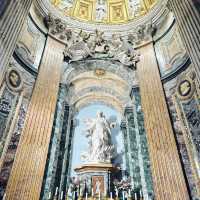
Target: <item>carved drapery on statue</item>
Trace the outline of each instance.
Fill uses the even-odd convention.
[[[85,120],[86,125],[87,123],[86,137],[90,139],[88,143],[89,147],[88,152],[82,154],[82,158],[86,160],[85,161],[89,162],[100,163],[111,163],[111,159],[115,156],[115,150],[114,146],[111,141],[111,130],[114,126],[114,124],[107,121],[103,113],[103,112],[98,111],[100,112],[97,112],[97,117],[94,119],[89,119]]]

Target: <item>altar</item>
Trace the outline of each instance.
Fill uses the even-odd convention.
[[[105,197],[109,195],[111,187],[111,173],[112,173],[119,170],[110,163],[91,163],[89,164],[85,164],[81,166],[76,168],[75,171],[76,172],[78,177],[81,178],[87,177],[86,184],[88,196],[89,195],[93,197],[98,197],[100,196]]]

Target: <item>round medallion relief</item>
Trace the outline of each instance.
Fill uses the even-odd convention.
[[[6,77],[6,82],[9,88],[10,90],[11,88],[11,90],[16,92],[21,90],[22,88],[23,82],[20,72],[14,67],[10,68],[7,72]]]
[[[184,96],[188,96],[190,93],[192,89],[192,85],[191,85],[190,81],[186,80],[183,80],[179,85],[178,90],[180,95],[186,97]]]
[[[188,77],[183,79],[181,79],[183,80],[179,82],[177,89],[177,93],[180,99],[185,100],[186,100],[190,99],[193,95],[195,91],[195,83],[194,85],[193,80]]]

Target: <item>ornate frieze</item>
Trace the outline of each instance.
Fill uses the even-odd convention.
[[[139,53],[135,49],[139,46],[144,44],[152,40],[152,36],[156,33],[156,27],[151,23],[146,24],[138,26],[134,32],[125,37],[118,34],[114,34],[110,37],[106,36],[103,32],[96,29],[95,32],[86,32],[82,30],[79,32],[73,31],[60,19],[55,17],[50,14],[45,19],[45,23],[49,30],[49,34],[66,44],[64,52],[64,57],[70,61],[75,61],[82,60],[88,57],[98,59],[109,59],[120,62],[125,66],[135,69],[136,67],[136,63],[139,62]]]
[[[99,23],[99,20],[96,21],[98,22],[90,23],[86,22],[88,21],[78,20],[73,17],[64,16],[62,12],[61,12],[49,3],[49,0],[36,0],[35,3],[36,9],[42,11],[44,17],[48,15],[48,13],[54,13],[56,17],[61,19],[69,26],[74,30],[75,29],[87,31],[92,32],[98,27],[101,30],[105,32],[109,35],[115,33],[121,33],[125,35],[126,35],[131,32],[139,25],[148,23],[151,21],[156,24],[161,24],[164,20],[169,10],[167,10],[165,5],[167,1],[168,0],[159,1],[159,3],[150,10],[150,12],[145,15],[141,17],[136,17],[135,20],[129,21],[126,22],[128,23],[117,24],[116,22],[119,22],[123,16],[120,17],[120,13],[124,12],[122,11],[121,11],[123,6],[116,7],[119,8],[113,11],[110,11],[112,16],[111,15],[111,19],[114,14],[115,13],[119,13],[119,14],[118,18],[113,25],[109,24]],[[104,8],[102,2],[98,2],[98,11],[97,15],[98,19],[101,19],[104,15]],[[138,6],[131,0],[129,0],[130,1],[130,5],[129,9],[127,5],[127,7],[131,13],[132,13],[130,17],[133,17],[137,13],[137,9],[132,12],[130,11],[134,8],[132,7]],[[114,5],[119,3],[109,0],[109,3],[111,10],[115,7]],[[147,3],[149,6],[148,0],[147,1],[145,0],[145,4]],[[129,1],[128,0],[124,0],[127,2]]]

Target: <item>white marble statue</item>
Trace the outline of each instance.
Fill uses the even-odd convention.
[[[106,6],[104,1],[103,0],[99,0],[97,4],[96,11],[96,20],[99,21],[103,21],[105,19],[106,15]]]
[[[87,126],[86,132],[86,136],[89,140],[88,145],[89,143],[89,148],[88,152],[82,154],[82,158],[88,162],[97,163],[110,163],[112,158],[114,157],[115,151],[114,145],[112,145],[111,140],[111,128],[114,128],[115,124],[116,123],[112,123],[107,120],[106,119],[103,113],[98,111],[97,113],[97,117],[94,119],[86,119],[85,122]]]
[[[129,15],[132,17],[134,17],[140,14],[141,3],[140,0],[129,0]]]

